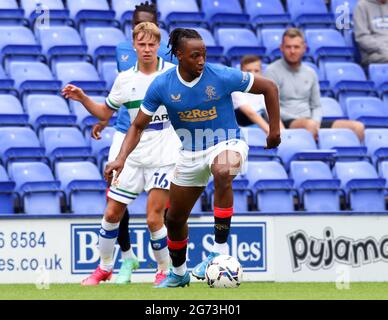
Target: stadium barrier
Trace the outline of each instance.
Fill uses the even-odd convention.
[[[313,215],[297,216],[293,215],[257,216],[248,215],[236,215],[233,219],[232,229],[229,241],[231,252],[242,264],[244,271],[243,281],[314,281],[341,282],[364,281],[388,281],[388,231],[386,227],[388,223],[388,216],[376,215]],[[0,220],[0,283],[78,283],[97,267],[99,257],[97,246],[101,216],[79,216],[73,215],[64,217],[41,216],[31,217],[11,217],[2,216]],[[133,273],[133,282],[152,282],[156,266],[149,241],[149,234],[144,217],[131,219],[130,232],[133,250],[140,260],[140,268]],[[193,216],[190,220],[190,233],[188,249],[188,267],[192,268],[208,254],[213,242],[213,216]],[[120,255],[118,245],[116,245],[115,256],[115,271],[118,272]]]

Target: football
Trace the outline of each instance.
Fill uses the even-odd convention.
[[[208,265],[206,269],[206,280],[210,288],[236,288],[241,284],[243,271],[241,266],[237,259],[231,256],[227,255],[219,255],[212,260]]]

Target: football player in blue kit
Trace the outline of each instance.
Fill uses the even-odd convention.
[[[156,288],[184,287],[190,283],[190,275],[187,270],[186,257],[188,238],[188,218],[195,203],[207,185],[210,175],[214,176],[214,227],[215,241],[213,249],[215,253],[222,254],[228,251],[227,243],[233,211],[233,198],[232,181],[239,172],[247,157],[248,147],[236,122],[231,96],[231,92],[238,91],[264,95],[269,121],[270,130],[267,139],[267,148],[275,148],[280,144],[279,111],[278,89],[275,83],[268,79],[252,75],[233,68],[206,63],[206,47],[201,37],[195,30],[178,28],[171,32],[169,43],[172,53],[179,61],[178,66],[155,78],[148,89],[137,117],[128,131],[116,160],[107,164],[104,174],[105,179],[117,179],[123,169],[125,160],[137,145],[143,132],[160,105],[165,105],[172,124],[182,142],[182,149],[175,168],[170,190],[170,206],[166,218],[168,233],[168,246],[172,263],[172,269],[165,280],[160,283]]]

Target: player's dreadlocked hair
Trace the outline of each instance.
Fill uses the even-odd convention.
[[[202,38],[199,33],[195,30],[191,29],[180,28],[176,28],[170,33],[169,38],[168,47],[171,48],[169,52],[171,54],[171,58],[173,55],[177,57],[177,51],[180,45],[181,45],[182,39],[198,39],[202,40]]]
[[[156,22],[158,17],[157,12],[157,8],[155,4],[148,1],[143,2],[145,3],[140,3],[140,5],[136,5],[135,7],[134,14],[135,14],[138,12],[147,12],[153,14],[155,17]]]

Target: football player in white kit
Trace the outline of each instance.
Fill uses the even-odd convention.
[[[168,192],[170,185],[170,181],[181,144],[179,139],[170,123],[167,112],[164,106],[160,106],[152,121],[144,133],[139,144],[131,155],[127,159],[125,167],[118,181],[111,185],[108,192],[108,201],[100,231],[99,239],[100,265],[89,277],[82,281],[82,285],[96,285],[111,278],[114,263],[113,256],[120,221],[127,206],[144,190],[148,192],[147,211],[147,222],[151,235],[151,244],[158,267],[154,283],[160,283],[166,276],[169,264],[169,255],[167,247],[167,231],[164,225],[164,214],[165,206],[168,200]],[[135,119],[147,89],[155,77],[175,66],[156,55],[160,42],[160,31],[154,23],[144,22],[136,26],[133,32],[133,44],[138,56],[138,62],[134,67],[126,71],[121,72],[117,77],[110,93],[103,104],[92,101],[80,88],[69,84],[63,89],[62,93],[65,97],[81,102],[90,113],[102,120],[108,120],[121,105],[126,106],[130,115],[131,121]],[[116,135],[125,135],[116,131],[115,138],[121,141],[123,137],[116,137]]]

